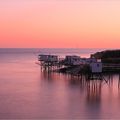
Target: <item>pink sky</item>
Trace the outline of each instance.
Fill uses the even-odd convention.
[[[120,1],[116,0],[0,0],[0,47],[15,47],[13,48],[21,47],[28,48],[32,47],[43,48],[52,48],[50,47],[58,48],[56,47],[63,48],[120,48]]]

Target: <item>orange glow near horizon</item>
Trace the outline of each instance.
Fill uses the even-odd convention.
[[[63,0],[38,0],[5,0],[0,2],[0,47],[28,48],[32,47],[41,48],[94,48],[120,48],[120,15],[119,17],[120,9],[120,1],[112,0],[109,1],[105,0],[101,1],[101,0],[92,1],[94,0],[67,0],[69,1]]]

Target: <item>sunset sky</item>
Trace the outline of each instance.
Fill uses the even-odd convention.
[[[5,48],[13,48],[11,47],[18,48],[58,48],[56,47],[63,48],[120,48],[120,0],[0,0],[0,47]]]

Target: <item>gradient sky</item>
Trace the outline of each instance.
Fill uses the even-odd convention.
[[[56,47],[63,48],[120,48],[120,0],[0,0],[0,47],[5,47],[3,48],[9,47],[9,48],[13,47],[15,48],[19,47],[26,48],[34,47],[41,48],[58,48]]]

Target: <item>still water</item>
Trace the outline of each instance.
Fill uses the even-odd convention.
[[[87,56],[92,53],[100,50],[94,49],[61,49],[63,50],[57,49],[5,49],[0,49],[0,119],[16,119],[20,118],[33,119],[37,118],[46,119],[110,119],[108,118],[116,119],[120,119],[120,100],[119,75],[116,74],[112,75],[105,75],[105,79],[109,79],[109,83],[99,81],[95,82],[92,81],[89,83],[79,79],[77,77],[73,77],[69,75],[54,73],[50,73],[43,71],[41,71],[40,66],[36,65],[37,57],[38,53],[41,52],[58,54],[63,57],[66,54],[75,54],[83,56]]]

